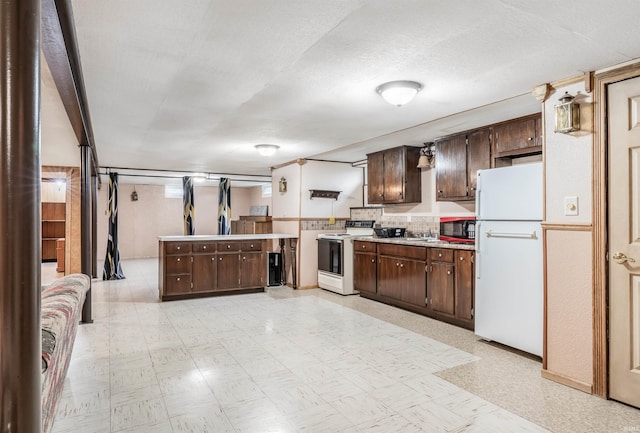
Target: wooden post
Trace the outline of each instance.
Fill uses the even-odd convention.
[[[0,46],[0,240],[0,410],[0,431],[16,433],[40,433],[42,428],[41,399],[41,331],[40,327],[41,245],[41,209],[40,118],[40,0],[2,0],[0,4],[0,31],[2,39]]]
[[[81,273],[88,275],[92,275],[91,252],[91,154],[91,149],[88,143],[84,143],[80,146],[81,154]],[[82,323],[92,323],[92,291],[91,286],[87,292],[82,311]]]

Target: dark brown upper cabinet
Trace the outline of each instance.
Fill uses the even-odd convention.
[[[491,128],[485,128],[443,138],[436,141],[436,201],[460,201],[475,200],[477,170],[490,168],[491,160],[490,156],[491,136]]]
[[[367,155],[368,193],[368,203],[373,204],[392,204],[415,203],[421,202],[421,170],[417,167],[420,151],[418,147],[402,146],[384,150]]]
[[[493,126],[493,147],[492,152],[494,158],[510,158],[529,155],[538,154],[542,152],[542,135],[541,114],[538,113],[497,124]]]

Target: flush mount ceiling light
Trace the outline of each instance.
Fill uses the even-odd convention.
[[[393,105],[401,106],[411,101],[422,88],[420,83],[412,81],[399,80],[401,81],[393,81],[382,84],[376,88],[376,92],[380,94],[384,100]]]
[[[254,146],[260,154],[260,155],[265,156],[270,156],[274,154],[279,148],[279,146],[271,144],[259,144]]]

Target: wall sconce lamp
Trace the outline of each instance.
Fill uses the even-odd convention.
[[[420,83],[413,81],[399,80],[401,81],[394,81],[385,83],[380,85],[376,88],[376,92],[387,102],[392,105],[395,105],[399,107],[406,104],[412,100],[423,87]]]
[[[435,163],[435,145],[431,142],[427,142],[429,143],[424,143],[424,147],[420,151],[420,156],[418,162],[417,168],[432,168]]]
[[[287,191],[287,180],[283,177],[282,176],[279,182],[279,192],[282,193],[286,193]]]
[[[131,194],[131,201],[138,201],[138,194],[134,186],[134,189],[132,193]]]
[[[579,105],[574,101],[575,97],[565,92],[565,94],[559,99],[560,103],[554,106],[555,114],[555,133],[567,133],[580,130],[580,118]]]

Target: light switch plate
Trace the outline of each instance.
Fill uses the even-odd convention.
[[[577,216],[579,211],[578,204],[578,197],[576,196],[566,196],[564,199],[564,215],[567,216]]]

